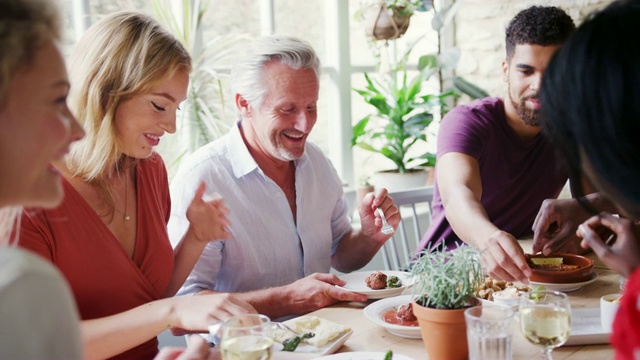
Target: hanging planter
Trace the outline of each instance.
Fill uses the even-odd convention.
[[[363,21],[365,29],[365,34],[369,37],[375,40],[393,40],[399,38],[407,31],[413,11],[409,10],[405,7],[397,7],[389,8],[383,3],[372,5],[366,9],[363,14]]]

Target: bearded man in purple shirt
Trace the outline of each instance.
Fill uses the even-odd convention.
[[[571,18],[560,8],[535,6],[519,12],[511,21],[506,30],[506,59],[502,65],[509,98],[483,98],[455,108],[443,119],[438,135],[436,174],[432,221],[417,250],[429,249],[435,251],[454,248],[463,242],[482,250],[482,261],[489,275],[495,278],[526,283],[531,273],[516,238],[529,235],[537,212],[544,199],[557,197],[568,178],[568,173],[562,170],[554,150],[543,136],[538,119],[539,102],[538,93],[543,73],[552,56],[574,31],[575,26]]]

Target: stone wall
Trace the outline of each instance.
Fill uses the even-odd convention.
[[[459,10],[455,20],[455,45],[461,49],[461,59],[455,73],[461,76],[486,90],[493,96],[505,96],[507,87],[504,85],[501,64],[505,57],[505,47],[504,43],[505,29],[508,23],[516,13],[532,5],[557,6],[566,11],[578,26],[588,14],[609,4],[612,0],[516,0],[512,1],[502,0],[466,0]],[[461,102],[468,100],[463,98]]]

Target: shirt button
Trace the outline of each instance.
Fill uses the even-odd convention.
[[[279,197],[283,195],[282,194],[281,192],[277,192],[276,195],[277,196]]]

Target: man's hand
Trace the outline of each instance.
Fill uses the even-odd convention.
[[[533,254],[541,252],[545,255],[553,253],[571,253],[575,254],[580,253],[580,238],[575,234],[579,224],[589,218],[590,214],[582,208],[576,199],[548,199],[543,202],[537,215],[532,228],[534,232],[533,245]]]
[[[488,238],[482,251],[481,258],[483,266],[487,271],[488,275],[493,278],[508,281],[518,281],[526,284],[530,283],[528,279],[531,275],[531,271],[525,259],[523,250],[513,235],[503,231],[497,231]]]
[[[616,272],[624,276],[629,276],[640,263],[640,244],[638,241],[640,238],[640,225],[635,224],[627,219],[617,217],[610,214],[603,213],[597,216],[592,217],[579,226],[577,235],[583,238],[581,244],[584,248],[589,247],[593,250],[603,263]],[[605,243],[608,237],[604,238],[599,234],[603,233],[601,229],[605,229],[607,234],[613,233],[616,237],[614,242],[610,246]]]
[[[228,210],[224,205],[223,199],[219,197],[209,201],[205,201],[203,197],[206,189],[205,183],[201,182],[190,205],[187,210],[186,215],[190,223],[189,231],[193,233],[194,238],[199,241],[206,242],[213,240],[219,240],[228,239],[232,236],[227,229],[230,224],[227,218]]]
[[[387,222],[396,230],[401,219],[398,207],[394,203],[392,198],[388,196],[388,192],[385,188],[377,189],[375,193],[369,193],[363,198],[360,209],[361,229],[362,234],[378,243],[383,243],[393,235],[381,233],[382,221],[376,212],[376,208],[381,208],[385,215]]]
[[[281,303],[281,307],[285,307],[290,315],[306,314],[306,313],[320,309],[338,302],[348,301],[363,302],[367,301],[366,295],[356,293],[336,287],[335,285],[342,286],[346,283],[333,274],[315,273],[284,287],[289,301]]]

